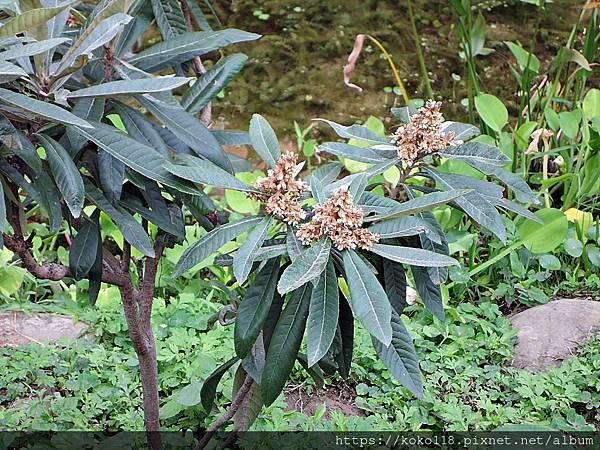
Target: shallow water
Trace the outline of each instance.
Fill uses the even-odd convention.
[[[252,113],[259,112],[268,118],[280,135],[293,135],[293,121],[305,128],[314,117],[324,117],[345,123],[363,120],[370,115],[389,117],[389,107],[403,105],[402,97],[388,92],[394,84],[392,73],[378,50],[373,45],[365,46],[352,80],[365,89],[362,94],[345,86],[342,77],[342,68],[351,50],[357,33],[371,34],[381,41],[392,55],[411,98],[424,98],[420,74],[406,9],[406,1],[326,1],[306,0],[302,2],[238,0],[230,2],[213,2],[224,26],[236,27],[263,34],[262,40],[235,49],[247,53],[250,58],[241,76],[227,88],[225,97],[215,102],[214,116],[221,126],[245,129]],[[571,0],[558,0],[540,14],[536,8],[516,0],[499,1],[473,1],[486,19],[486,46],[494,50],[490,55],[478,58],[482,89],[500,97],[515,115],[517,85],[508,67],[513,58],[502,41],[520,41],[527,49],[537,22],[540,28],[535,53],[545,65],[554,56],[558,48],[565,43],[583,2]],[[460,102],[466,95],[466,66],[459,56],[456,28],[457,19],[445,0],[414,0],[415,14],[435,97],[444,101],[445,114],[454,120],[465,119],[465,108]]]

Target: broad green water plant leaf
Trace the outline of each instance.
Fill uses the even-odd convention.
[[[545,208],[535,213],[536,216],[544,222],[542,224],[529,220],[527,220],[519,226],[518,231],[523,243],[532,253],[541,254],[551,252],[560,245],[564,243],[567,237],[568,221],[563,211],[552,208]]]

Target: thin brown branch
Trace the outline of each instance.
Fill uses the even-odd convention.
[[[230,420],[231,420],[248,394],[254,382],[254,380],[247,374],[243,383],[229,407],[225,413],[211,424],[196,447],[196,450],[200,450],[206,447],[206,446],[216,431]]]
[[[46,280],[59,281],[65,278],[73,276],[70,270],[70,268],[60,263],[48,262],[38,262],[32,254],[30,248],[30,243],[24,240],[22,236],[15,236],[13,237],[3,234],[4,243],[7,248],[18,255],[24,268],[37,278]],[[127,280],[120,274],[103,271],[102,281],[111,285],[122,286]]]
[[[160,234],[156,239],[154,246],[155,256],[154,258],[147,257],[145,261],[144,275],[140,287],[140,307],[141,319],[143,323],[149,322],[151,314],[154,292],[156,276],[159,262],[164,250],[164,246]]]
[[[187,0],[180,0],[181,7],[186,21],[187,27],[189,31],[193,31],[193,26],[191,12]],[[197,56],[192,59],[192,66],[197,78],[202,77],[207,71],[200,58],[201,57]],[[212,119],[212,105],[210,102],[200,111],[200,120],[207,126],[211,123]]]

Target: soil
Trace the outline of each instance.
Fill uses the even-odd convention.
[[[312,416],[323,403],[326,406],[325,419],[330,419],[330,411],[337,411],[347,416],[358,416],[362,417],[366,416],[365,412],[355,405],[356,392],[353,387],[344,383],[338,383],[321,388],[317,388],[314,392],[309,392],[304,385],[292,386],[287,387],[285,393],[286,402],[289,410],[296,410],[307,415]]]

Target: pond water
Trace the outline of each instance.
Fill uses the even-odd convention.
[[[224,26],[240,28],[263,34],[262,40],[242,46],[239,50],[248,54],[250,58],[241,76],[228,87],[223,98],[214,105],[214,116],[221,126],[245,129],[252,113],[259,112],[268,118],[280,135],[292,135],[294,120],[302,127],[308,126],[313,118],[322,117],[345,123],[364,120],[371,114],[384,118],[389,114],[389,107],[403,104],[402,97],[390,92],[395,83],[390,69],[380,52],[372,45],[366,45],[353,76],[353,81],[364,88],[362,94],[343,85],[342,69],[353,46],[356,33],[371,34],[382,42],[392,55],[411,98],[424,98],[421,77],[405,1],[384,1],[366,0],[326,1],[306,0],[302,2],[269,0],[265,1],[238,0],[230,2],[212,2]],[[573,0],[558,0],[541,13],[536,7],[517,0],[473,1],[477,11],[482,13],[486,22],[486,47],[492,49],[491,54],[477,58],[482,89],[500,97],[515,114],[517,104],[515,94],[517,85],[508,65],[513,59],[503,41],[518,41],[529,50],[534,30],[539,27],[535,52],[543,64],[547,64],[565,42],[584,2]],[[437,98],[444,101],[444,112],[455,120],[465,119],[465,108],[460,102],[466,95],[466,66],[460,57],[456,31],[457,18],[446,0],[414,0],[416,20],[434,93]]]

